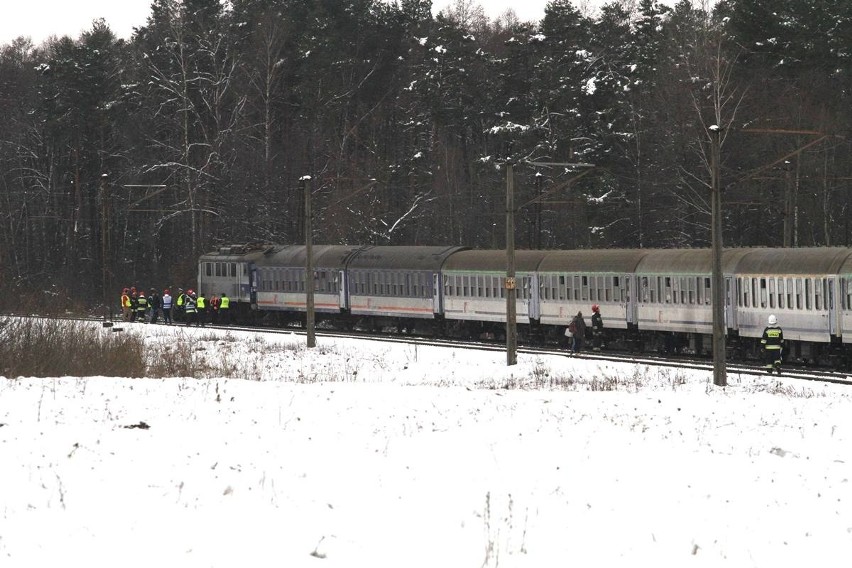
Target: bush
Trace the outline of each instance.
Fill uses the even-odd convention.
[[[82,322],[29,318],[1,318],[0,323],[0,374],[7,377],[100,376],[141,377],[145,375],[145,356],[143,343],[135,336],[126,334],[106,333],[100,328]]]

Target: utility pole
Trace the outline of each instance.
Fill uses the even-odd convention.
[[[722,231],[720,163],[722,128],[718,125],[709,126],[711,137],[711,227],[712,255],[711,287],[712,291],[713,349],[713,378],[715,386],[726,386],[726,347],[725,300],[724,281],[722,271],[722,254],[723,250]]]
[[[108,173],[103,173],[100,180],[101,204],[101,249],[102,277],[102,286],[104,306],[104,321],[112,321],[112,310],[109,297],[110,295],[109,261],[110,253],[110,231],[108,186],[107,188],[108,177]]]
[[[506,297],[506,338],[507,366],[517,365],[517,348],[518,344],[517,327],[517,286],[515,270],[515,251],[514,232],[515,222],[514,215],[515,211],[514,198],[514,171],[513,164],[507,162],[506,167],[507,184],[506,191],[506,237],[507,271],[505,283]],[[588,168],[587,172],[573,178],[569,182],[585,175],[594,168],[594,164],[582,163],[525,162],[525,164],[537,167],[549,167],[553,166],[564,167],[577,167]],[[537,173],[537,197],[533,200],[522,205],[521,208],[532,203],[541,203],[544,196],[541,190],[541,179]],[[541,231],[540,208],[538,212],[537,230],[539,235]]]
[[[301,177],[304,187],[305,213],[305,234],[306,256],[305,281],[306,307],[306,319],[307,347],[312,348],[316,346],[315,329],[315,320],[314,287],[315,283],[313,263],[312,238],[312,216],[311,193],[311,177],[308,175]]]
[[[513,167],[512,163],[507,163],[506,224],[507,273],[505,282],[506,296],[506,334],[507,366],[517,365],[517,327],[515,261],[514,230],[514,192]]]
[[[784,211],[783,234],[783,247],[788,248],[792,247],[793,237],[793,193],[791,179],[791,164],[789,160],[784,160],[784,177],[785,181],[784,190]]]

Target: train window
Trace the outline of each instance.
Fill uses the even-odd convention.
[[[803,284],[801,278],[797,278],[794,280],[795,284],[795,289],[796,309],[799,310],[803,309]]]
[[[587,276],[582,276],[581,301],[589,301],[589,282]]]
[[[611,302],[614,296],[614,292],[613,277],[609,276],[605,278],[605,301]]]
[[[767,278],[758,278],[759,288],[759,304],[762,309],[767,307]]]
[[[558,287],[558,296],[554,295],[554,299],[565,300],[567,288],[566,283],[566,279],[564,275],[560,275],[558,278],[558,282],[554,284]]]
[[[770,278],[768,282],[769,303],[769,307],[773,310],[776,306],[776,282],[775,278]]]
[[[805,301],[805,310],[812,310],[812,305],[813,289],[812,291],[813,283],[811,278],[805,278],[804,281],[805,291],[804,295]]]
[[[467,276],[462,276],[462,296],[467,298],[468,294],[469,282],[469,277]]]
[[[843,307],[848,310],[852,309],[852,278],[846,278],[846,288],[845,292],[846,298],[846,305]]]
[[[237,275],[237,264],[235,263],[231,263],[229,264],[230,272],[230,276],[232,277],[236,277]]]
[[[212,276],[212,263],[204,263],[205,272],[206,276]]]

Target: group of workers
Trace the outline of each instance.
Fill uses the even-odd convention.
[[[174,322],[183,322],[187,325],[195,325],[202,326],[206,323],[226,325],[230,324],[230,299],[224,292],[219,296],[214,296],[208,300],[203,293],[197,294],[192,288],[185,291],[179,287],[177,295],[173,297],[169,288],[164,289],[161,296],[154,287],[146,294],[144,290],[131,287],[123,289],[120,300],[123,320],[128,322],[157,323],[161,315],[163,324],[170,325]]]
[[[763,350],[764,367],[769,374],[775,371],[780,374],[781,370],[784,343],[783,332],[778,323],[775,315],[770,315],[761,338],[761,346]],[[586,334],[586,325],[582,312],[578,312],[572,319],[565,331],[565,336],[571,340],[571,352],[576,353],[582,350]],[[591,319],[592,327],[592,339],[593,351],[600,351],[603,343],[604,328],[599,306],[596,304],[591,306],[593,314]]]

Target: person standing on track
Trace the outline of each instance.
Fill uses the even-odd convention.
[[[593,351],[600,351],[601,349],[604,331],[602,317],[600,313],[599,305],[595,304],[592,307],[593,314],[591,319],[592,333]]]
[[[170,291],[168,288],[164,290],[162,298],[162,304],[163,320],[166,325],[171,325],[172,321],[172,296],[170,295]]]
[[[572,352],[576,354],[582,350],[586,331],[586,324],[582,312],[578,312],[576,316],[572,319],[568,329],[571,332],[572,344],[571,348]]]
[[[784,342],[782,329],[777,325],[777,319],[775,315],[768,316],[768,325],[765,329],[762,336],[761,342],[764,352],[764,365],[768,373],[772,373],[774,368],[780,375],[781,371],[782,355]]]
[[[194,324],[197,325],[197,309],[196,296],[191,289],[185,296],[184,312],[185,320],[185,325],[189,326]]]
[[[121,299],[122,318],[124,322],[129,322],[130,320],[132,305],[129,288],[124,288],[122,292]]]
[[[230,321],[230,301],[226,293],[222,292],[220,296],[219,311],[219,320],[222,325],[229,325]]]

